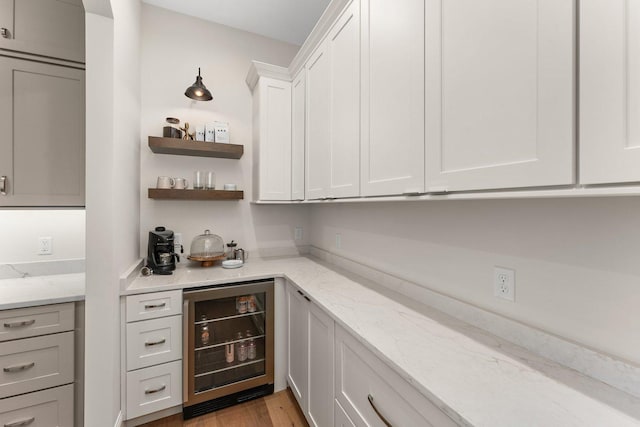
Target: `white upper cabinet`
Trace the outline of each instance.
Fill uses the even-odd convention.
[[[575,26],[576,1],[570,0],[426,0],[426,187],[429,192],[475,190],[539,186],[566,185],[574,183],[574,156]]]
[[[307,63],[306,68],[307,111],[306,132],[305,169],[306,177],[305,181],[306,199],[319,199],[327,197],[328,191],[330,152],[329,138],[330,132],[329,126],[330,122],[330,86],[328,56],[326,50],[326,43],[323,42],[316,50]]]
[[[590,184],[640,182],[640,2],[633,0],[582,0],[580,7],[580,153],[580,184]]]
[[[305,119],[306,107],[305,103],[306,99],[306,75],[304,67],[294,79],[292,83],[292,192],[291,196],[292,200],[304,200],[305,196],[305,190],[304,186],[305,180],[304,173],[305,151]]]
[[[332,198],[360,196],[360,86],[360,15],[359,0],[353,0],[330,31],[327,37],[327,51],[329,56],[330,98],[330,168],[328,197]]]
[[[254,121],[253,125],[254,141],[254,155],[257,159],[258,180],[255,184],[256,192],[255,197],[259,200],[291,200],[292,165],[291,82],[261,76],[254,90]]]
[[[306,199],[319,199],[360,196],[359,182],[360,112],[360,76],[359,1],[353,1],[336,21],[324,40],[308,60],[306,65],[307,113],[306,127],[307,131],[306,160]]]
[[[362,114],[361,175],[362,195],[366,196],[424,192],[424,36],[424,1],[420,0],[362,0],[362,71],[361,75],[362,95]]]

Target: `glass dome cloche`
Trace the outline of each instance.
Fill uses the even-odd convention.
[[[213,265],[216,260],[224,259],[225,257],[224,241],[220,236],[213,234],[208,229],[203,232],[205,233],[195,237],[191,244],[189,259],[201,263],[203,267],[208,267]]]

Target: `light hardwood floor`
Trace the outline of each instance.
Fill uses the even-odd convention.
[[[291,391],[288,389],[283,391],[258,399],[227,408],[189,420],[183,421],[181,414],[176,415],[145,424],[140,427],[282,427],[309,427]]]

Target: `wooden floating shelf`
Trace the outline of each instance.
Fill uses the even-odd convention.
[[[209,142],[186,140],[175,138],[169,138],[148,136],[148,144],[150,148],[154,153],[204,157],[209,157],[233,159],[240,159],[244,151],[244,146],[235,144],[225,144]]]
[[[152,199],[179,200],[240,200],[244,198],[244,191],[208,190],[178,189],[166,189],[148,188],[148,197]]]

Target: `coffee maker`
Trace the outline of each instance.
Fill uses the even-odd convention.
[[[176,261],[179,261],[179,255],[175,253],[174,244],[174,235],[173,231],[164,229],[166,227],[156,227],[154,231],[149,231],[148,251],[147,266],[152,270],[154,274],[165,275],[170,275],[176,267]]]

